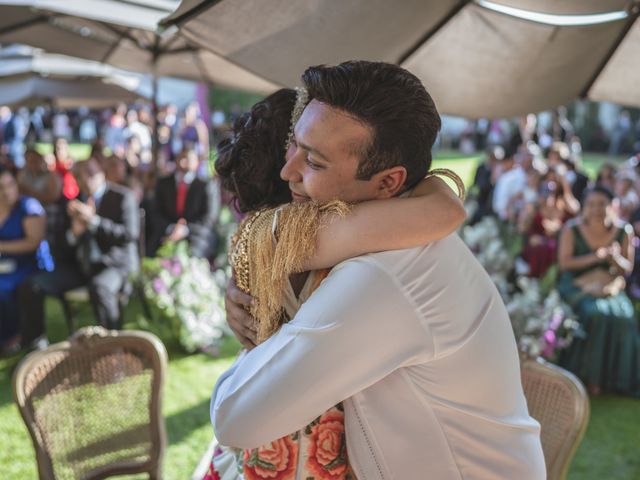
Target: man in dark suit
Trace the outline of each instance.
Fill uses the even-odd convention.
[[[198,178],[197,173],[199,159],[194,149],[184,149],[177,158],[176,165],[176,172],[157,181],[155,195],[155,231],[151,250],[155,251],[163,243],[169,240],[176,241],[188,239],[192,256],[206,258],[213,254],[215,238],[214,228],[220,209],[220,194],[213,181]]]
[[[91,302],[100,325],[110,329],[120,328],[121,318],[118,297],[126,288],[130,274],[139,268],[137,244],[140,233],[140,219],[138,207],[133,192],[126,188],[106,182],[104,173],[99,163],[94,158],[74,164],[73,172],[85,201],[71,200],[56,235],[55,271],[36,275],[25,282],[20,289],[23,335],[23,344],[29,345],[44,333],[44,300],[46,295],[58,295],[81,286],[88,286]]]

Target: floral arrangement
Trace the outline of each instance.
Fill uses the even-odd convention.
[[[558,351],[567,347],[576,335],[582,335],[582,330],[573,313],[572,309],[562,301],[557,290],[553,289],[548,294],[544,292],[543,281],[525,276],[521,276],[515,281],[519,290],[511,296],[506,305],[517,340],[519,348],[526,355],[532,357],[541,356],[548,359],[554,359]]]
[[[189,253],[189,248],[186,240],[176,243],[170,242],[160,247],[156,257],[143,259],[141,273],[146,297],[165,321],[164,325],[168,327],[172,335],[187,352],[194,352],[198,350],[215,351],[223,335],[229,333],[223,303],[223,292],[227,277],[224,269],[219,269],[212,274],[208,260],[192,257]]]
[[[541,279],[526,277],[524,269],[518,267],[520,260],[518,256],[522,248],[522,237],[513,231],[513,226],[499,222],[496,218],[487,216],[473,226],[465,226],[462,232],[463,239],[489,274],[499,291],[506,305],[519,349],[526,355],[532,357],[542,356],[548,359],[554,359],[559,351],[569,346],[574,337],[583,335],[581,328],[568,304],[564,303],[554,287],[556,272],[553,268]]]

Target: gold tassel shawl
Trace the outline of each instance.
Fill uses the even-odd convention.
[[[257,322],[257,339],[259,344],[275,333],[283,323],[287,321],[283,305],[286,285],[291,274],[303,272],[302,263],[316,252],[317,234],[331,215],[346,216],[352,208],[346,203],[338,200],[325,203],[310,201],[301,203],[292,203],[277,208],[265,209],[252,213],[240,224],[236,233],[233,237],[230,252],[230,262],[234,271],[237,287],[256,298],[256,305],[250,308],[250,312]]]

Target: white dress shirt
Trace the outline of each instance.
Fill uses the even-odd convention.
[[[507,219],[507,209],[512,198],[519,193],[523,191],[527,184],[526,171],[522,168],[518,166],[513,169],[506,172],[497,179],[493,194],[492,205],[493,211],[502,219]]]
[[[330,407],[343,401],[349,458],[358,480],[421,479],[499,479],[538,480],[546,477],[538,423],[529,416],[521,384],[518,354],[511,326],[503,302],[485,271],[458,237],[453,235],[425,247],[371,254],[346,261],[337,266],[299,310],[295,318],[269,339],[242,357],[218,380],[211,402],[212,419],[218,440],[223,444],[241,448],[253,448],[300,429]]]

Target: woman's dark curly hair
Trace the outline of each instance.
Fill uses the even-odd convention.
[[[249,112],[242,115],[233,123],[233,136],[218,143],[218,157],[215,165],[222,187],[233,195],[236,206],[242,213],[266,207],[272,207],[291,201],[291,194],[287,183],[280,178],[280,171],[285,163],[285,143],[288,137],[291,116],[296,100],[296,92],[292,89],[281,89],[255,104]]]

